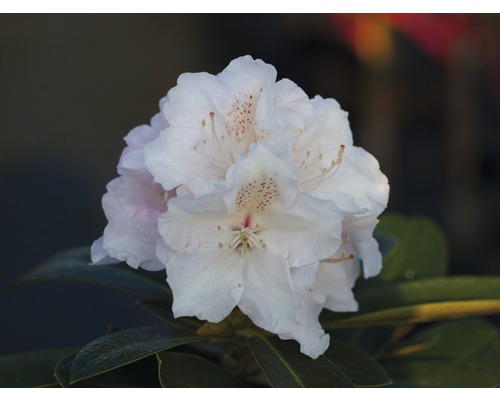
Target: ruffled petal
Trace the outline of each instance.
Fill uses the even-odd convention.
[[[372,216],[377,216],[387,207],[389,192],[389,186],[387,178],[380,170],[378,161],[372,155],[361,148],[353,146],[348,155],[344,156],[337,172],[332,175],[329,179],[324,180],[318,190],[322,192],[339,191],[343,193],[350,194],[355,200],[360,209],[365,209],[360,213],[363,217]]]
[[[188,316],[195,316],[202,320],[207,320],[215,323],[224,319],[239,302],[244,289],[243,284],[243,269],[238,267],[238,253],[228,251],[205,252],[173,254],[166,266],[167,270],[167,280],[173,292],[173,312],[175,317]]]
[[[293,339],[300,343],[300,351],[312,358],[315,359],[325,352],[329,345],[329,335],[325,333],[320,324],[318,318],[323,307],[324,297],[315,295],[311,289],[312,282],[315,278],[315,273],[317,268],[317,264],[306,268],[296,268],[291,271],[291,274],[297,301],[297,313],[299,322],[294,328],[287,332],[278,333],[281,339]]]
[[[121,261],[117,259],[111,257],[104,251],[103,246],[103,237],[98,238],[100,239],[95,240],[91,246],[91,255],[92,265],[104,265],[120,263]]]
[[[102,242],[96,243],[92,258],[94,263],[104,261],[103,253],[115,259],[126,262],[133,268],[141,267],[150,270],[159,270],[165,267],[157,258],[155,249],[159,236],[157,228],[157,220],[161,213],[166,210],[165,197],[165,192],[154,183],[150,177],[141,175],[125,175],[115,179],[107,185],[108,191],[103,197],[103,207],[109,222],[104,231]]]
[[[278,333],[288,331],[297,325],[298,319],[296,308],[296,299],[288,265],[282,257],[275,256],[268,250],[253,249],[248,260],[248,264],[245,269],[244,292],[238,305],[242,312],[249,316],[256,325],[271,332]]]
[[[343,224],[343,231],[345,235],[349,235],[351,241],[355,247],[355,250],[358,256],[363,262],[363,267],[364,277],[367,278],[378,275],[382,268],[382,256],[379,250],[378,242],[373,237],[373,232],[379,220],[375,217],[357,217],[353,218],[347,218]]]
[[[358,310],[358,304],[355,298],[352,290],[359,275],[360,271],[360,263],[358,259],[353,259],[334,263],[324,262],[320,263],[316,276],[315,282],[312,286],[312,292],[324,296],[324,307],[332,311],[341,312],[354,312]],[[338,252],[333,258],[340,257],[342,253]]]
[[[346,112],[341,109],[339,104],[333,99],[323,99],[318,96],[310,102],[312,110],[305,121],[306,125],[304,131],[298,138],[294,148],[297,163],[300,168],[300,180],[302,188],[309,192],[319,192],[324,191],[320,184],[333,173],[325,173],[325,171],[332,169],[332,164],[339,161],[339,158],[349,153],[352,146],[352,136]]]

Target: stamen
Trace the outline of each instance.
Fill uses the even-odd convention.
[[[345,150],[345,145],[341,145],[335,160],[332,160],[331,165],[327,168],[322,168],[321,172],[320,174],[306,180],[300,182],[299,184],[303,187],[309,185],[313,185],[313,187],[310,187],[309,190],[315,189],[323,181],[329,176],[336,171],[335,168],[339,166],[342,162],[342,158]],[[320,153],[319,160],[323,159],[323,153]]]
[[[245,222],[242,222],[240,230],[234,230],[233,233],[235,235],[229,245],[230,249],[233,250],[241,246],[240,252],[245,255],[247,251],[255,247],[260,248],[265,248],[265,245],[262,240],[257,237],[258,228],[252,229],[247,226],[245,226]]]
[[[331,263],[337,263],[354,259],[354,255],[352,253],[348,255],[347,256],[345,252],[342,252],[341,256],[338,258],[330,258],[321,260],[322,262]]]

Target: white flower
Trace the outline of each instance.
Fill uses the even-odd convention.
[[[304,132],[299,135],[294,149],[297,162],[301,170],[300,176],[301,188],[319,198],[332,200],[344,213],[343,224],[343,234],[350,239],[353,245],[353,253],[356,259],[362,260],[365,279],[377,275],[382,267],[382,258],[378,249],[378,245],[372,234],[378,221],[376,217],[386,208],[389,194],[389,187],[387,178],[380,170],[377,160],[363,149],[352,145],[352,136],[346,114],[334,99],[323,99],[318,96],[311,100],[313,111],[306,123]]]
[[[377,160],[363,149],[354,146],[347,114],[334,99],[309,98],[296,84],[286,79],[276,81],[277,72],[272,66],[246,56],[232,61],[220,74],[196,73],[181,74],[176,85],[160,103],[161,113],[152,119],[151,126],[136,127],[126,138],[128,147],[123,151],[118,167],[120,176],[109,184],[102,203],[109,221],[102,238],[95,242],[91,253],[95,263],[109,262],[109,257],[126,262],[134,268],[159,269],[166,268],[168,282],[173,292],[173,310],[175,317],[191,316],[217,323],[238,306],[257,326],[277,334],[282,338],[298,340],[303,353],[315,359],[328,348],[329,338],[317,319],[324,308],[338,312],[356,311],[358,307],[352,289],[362,269],[365,278],[377,275],[382,267],[382,259],[373,232],[380,214],[387,206],[389,190],[387,179],[381,172]],[[169,199],[168,193],[175,193],[177,197]]]
[[[324,99],[318,96],[310,100],[296,84],[286,79],[276,82],[276,70],[272,66],[247,56],[234,59],[226,69],[216,76],[206,73],[186,73],[179,77],[177,86],[170,90],[163,106],[163,112],[170,125],[156,139],[145,146],[145,163],[155,180],[169,190],[181,185],[181,193],[203,194],[213,190],[213,185],[224,180],[229,167],[234,164],[237,155],[248,151],[249,145],[263,139],[281,141],[295,139],[293,150],[299,171],[298,177],[301,189],[319,198],[332,200],[348,217],[349,221],[344,224],[356,247],[358,256],[364,261],[363,266],[365,278],[377,275],[382,266],[377,244],[372,235],[378,216],[387,206],[389,188],[386,177],[381,173],[376,159],[361,148],[352,146],[352,135],[346,113],[334,99]]]
[[[94,242],[91,249],[91,258],[94,264],[106,264],[124,261],[133,268],[141,267],[148,270],[159,270],[164,269],[164,265],[159,261],[156,255],[156,247],[165,248],[157,230],[157,220],[160,215],[167,210],[167,202],[169,195],[153,178],[144,165],[143,149],[145,144],[157,138],[160,131],[166,127],[167,123],[160,113],[151,119],[151,126],[143,125],[133,129],[125,138],[127,146],[122,153],[118,166],[119,176],[107,184],[107,191],[102,200],[103,209],[109,222],[104,231],[103,236]],[[175,195],[172,191],[169,196]]]
[[[360,272],[360,261],[353,255],[354,247],[343,234],[344,241],[333,256],[322,260],[312,275],[306,270],[296,269],[292,270],[292,278],[297,296],[300,298],[297,308],[297,312],[302,322],[295,329],[278,334],[281,339],[293,339],[299,341],[301,352],[315,359],[329,347],[329,337],[322,328],[318,320],[320,314],[323,308],[339,312],[358,311],[358,305],[354,297],[352,290]]]
[[[280,151],[267,140],[250,146],[249,152],[238,155],[235,163],[228,171],[225,181],[219,184],[214,192],[197,197],[187,196],[170,200],[168,212],[160,217],[158,224],[161,236],[174,253],[167,262],[167,278],[174,295],[173,311],[175,316],[193,316],[213,322],[222,321],[236,305],[257,325],[272,332],[281,333],[298,329],[305,322],[296,310],[307,282],[299,289],[292,279],[293,270],[304,270],[310,283],[314,278],[314,273],[320,261],[335,253],[342,243],[340,235],[342,214],[331,202],[318,199],[301,191],[296,178],[297,172],[292,153]]]
[[[216,76],[206,73],[185,73],[180,76],[176,87],[170,90],[163,108],[163,112],[169,124],[157,139],[145,147],[146,165],[158,183],[168,190],[184,184],[193,194],[203,194],[212,190],[213,183],[224,180],[228,169],[235,161],[238,154],[248,151],[249,145],[265,138],[277,138],[280,142],[288,136],[297,135],[303,128],[303,118],[295,111],[310,108],[309,101],[304,92],[289,80],[276,81],[276,70],[272,66],[246,56],[232,61],[226,69]]]

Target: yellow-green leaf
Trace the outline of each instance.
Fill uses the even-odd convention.
[[[346,318],[341,320],[331,322],[324,324],[324,329],[332,329],[346,327],[379,326],[384,325],[394,325],[406,323],[418,323],[463,318],[467,317],[488,315],[500,313],[500,300],[469,300],[467,301],[455,301],[421,304],[384,310]]]

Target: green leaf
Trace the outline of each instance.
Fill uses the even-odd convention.
[[[329,347],[323,356],[328,359],[338,367],[356,387],[377,387],[389,385],[392,381],[383,368],[372,356],[357,348],[336,340],[331,339]]]
[[[362,312],[375,311],[393,308],[398,306],[402,306],[447,301],[480,300],[487,300],[500,299],[500,277],[496,276],[445,276],[447,277],[430,278],[379,286],[365,290],[356,292],[355,295]]]
[[[75,348],[65,348],[59,349],[42,350],[0,357],[0,387],[7,388],[16,388],[39,387],[51,386],[58,383],[53,374],[54,368],[59,359],[63,357],[69,353],[74,352]]]
[[[171,293],[166,282],[163,284],[151,278],[151,273],[136,270],[124,264],[100,265],[90,265],[90,251],[88,247],[81,247],[66,251],[51,258],[30,271],[18,280],[15,284],[57,280],[62,280],[82,282],[102,285],[155,298],[166,298],[171,297]]]
[[[419,323],[462,318],[495,314],[500,312],[500,300],[469,300],[467,301],[456,301],[420,304],[412,306],[401,307],[364,314],[347,318],[333,322],[330,322],[323,325],[324,329],[332,329],[345,327],[378,326]]]
[[[451,312],[464,303],[466,308],[457,311],[465,316],[484,315],[500,312],[496,300],[500,300],[500,278],[495,276],[488,277],[460,276],[443,277],[422,279],[378,286],[356,291],[355,295],[359,303],[360,311],[353,313],[341,313],[323,312],[322,317],[323,325],[328,329],[336,327],[377,325],[384,325],[397,323],[434,321],[438,318],[442,310],[446,314],[449,306],[450,314],[442,318],[446,319],[455,318],[461,316]],[[425,312],[430,312],[426,317]]]
[[[147,388],[160,387],[157,372],[157,364],[155,356],[150,356],[138,361],[96,376],[80,381],[73,385],[70,385],[70,372],[72,363],[77,353],[75,352],[61,359],[56,365],[54,375],[62,387],[93,388],[126,388],[124,387]]]
[[[157,354],[160,381],[163,388],[210,388],[233,387],[243,387],[241,382],[220,365],[199,356],[191,354],[167,351]]]
[[[394,380],[396,387],[423,387],[427,388],[448,387],[495,387],[499,383],[498,375],[482,368],[480,365],[472,365],[460,362],[449,362],[438,360],[411,360],[403,363],[390,361],[384,364],[384,368]]]
[[[138,301],[137,304],[154,316],[166,323],[179,327],[190,330],[194,332],[203,324],[200,321],[194,318],[174,318],[172,311],[172,301],[168,300],[167,301],[155,300],[145,300],[143,301]]]
[[[500,385],[500,338],[498,329],[486,320],[478,319],[472,319],[435,324],[396,344],[383,355],[381,361],[395,381],[397,386],[454,387],[492,387]]]
[[[400,341],[389,350],[385,357],[402,357],[406,356],[425,359],[433,358],[454,360],[461,361],[481,360],[481,364],[485,365],[500,372],[500,335],[498,330],[494,325],[483,319],[469,319],[465,320],[444,322],[432,325],[411,336],[410,338]],[[404,350],[419,343],[426,344],[416,351],[410,352]],[[490,358],[490,354],[495,354],[499,357]]]
[[[257,362],[272,386],[284,388],[307,387],[354,387],[355,385],[334,363],[322,355],[315,360],[299,352],[298,343],[291,341],[286,341],[273,337],[262,337],[258,336],[250,339],[249,346]]]
[[[394,236],[397,241],[393,248],[384,258],[382,271],[374,280],[381,282],[390,282],[444,275],[448,269],[448,249],[446,240],[440,228],[431,220],[424,218],[412,218],[394,214],[382,216],[376,228],[374,235],[379,237],[386,236]]]
[[[158,327],[145,327],[129,329],[110,334],[95,340],[82,348],[76,356],[72,364],[70,384],[111,370],[139,360],[158,352],[185,344],[207,340],[195,335],[191,331],[166,325]]]

